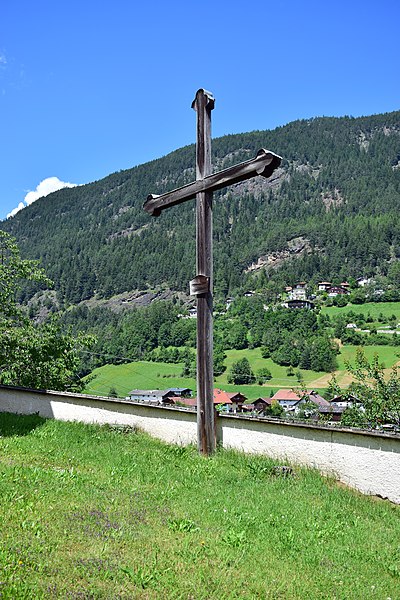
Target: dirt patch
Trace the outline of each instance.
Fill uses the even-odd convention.
[[[313,389],[318,388],[324,388],[328,387],[329,383],[333,376],[335,376],[338,384],[342,387],[347,387],[354,381],[353,377],[349,374],[342,371],[337,371],[332,373],[327,373],[320,377],[310,382],[307,386]]]

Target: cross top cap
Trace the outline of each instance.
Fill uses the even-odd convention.
[[[215,104],[215,99],[212,93],[208,91],[203,88],[200,88],[196,93],[193,101],[191,107],[195,110],[196,110],[196,106],[198,101],[199,101],[202,96],[205,97],[207,106],[210,105],[210,109],[212,110],[214,108]]]

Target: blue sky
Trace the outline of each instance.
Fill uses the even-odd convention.
[[[26,204],[57,186],[56,178],[68,184],[82,184],[161,156],[195,141],[195,114],[190,108],[196,89],[203,87],[213,92],[216,102],[213,118],[213,137],[258,129],[271,129],[296,119],[317,116],[367,115],[400,109],[399,34],[400,4],[398,0],[365,1],[353,0],[287,0],[240,2],[235,0],[169,1],[136,2],[125,0],[58,0],[0,0],[0,220],[21,203]]]

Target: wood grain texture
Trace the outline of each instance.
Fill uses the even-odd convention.
[[[150,194],[142,207],[153,216],[158,216],[162,210],[182,203],[196,196],[196,276],[191,283],[191,289],[197,300],[197,436],[199,452],[208,456],[214,452],[216,446],[215,415],[213,399],[213,227],[212,222],[213,200],[213,192],[231,185],[259,175],[268,178],[281,163],[281,157],[265,149],[261,149],[254,158],[219,172],[212,174],[211,155],[211,112],[216,104],[212,94],[203,89],[199,89],[192,104],[197,116],[196,159],[196,181],[182,187],[158,196]]]
[[[191,183],[161,195],[156,195],[150,194],[143,206],[144,210],[153,216],[157,216],[165,209],[182,203],[193,198],[200,192],[213,192],[231,185],[259,175],[268,178],[281,163],[281,157],[265,149],[260,149],[256,157],[213,174],[209,174]],[[196,173],[198,169],[198,165],[196,165]]]
[[[211,455],[215,449],[215,435],[213,393],[213,287],[212,208],[213,194],[212,189],[196,193],[196,260],[197,276],[207,276],[209,283],[207,293],[197,295],[197,414],[198,446],[199,452],[205,455]],[[211,111],[215,104],[204,90],[199,90],[192,106],[196,111],[197,115],[196,172],[197,180],[202,181],[211,174]]]

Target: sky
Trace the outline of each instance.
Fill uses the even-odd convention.
[[[191,0],[138,1],[130,0],[0,0],[0,219],[61,187],[87,183],[159,157],[195,141],[195,116],[191,103],[198,88],[204,88],[212,92],[216,100],[212,118],[212,137],[255,130],[272,129],[294,120],[320,116],[367,115],[400,110],[399,0],[287,0],[283,1]]]

